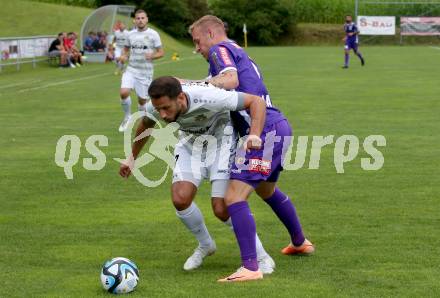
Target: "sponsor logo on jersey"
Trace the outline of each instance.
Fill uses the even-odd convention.
[[[241,165],[245,163],[246,160],[245,157],[236,157],[235,161],[237,165]]]
[[[130,47],[133,49],[138,49],[143,50],[148,49],[148,46],[144,45],[134,44]]]
[[[200,103],[198,102],[203,103],[210,103],[214,102],[210,100],[208,101],[209,100],[204,100],[195,98],[194,100],[193,98],[193,102],[196,103]]]
[[[232,65],[231,58],[229,56],[228,50],[224,47],[219,47],[219,50],[221,58],[223,61],[225,65]]]
[[[260,173],[264,175],[269,175],[271,171],[271,161],[267,161],[257,158],[251,158],[253,159],[249,159],[249,171],[252,172],[256,172]]]

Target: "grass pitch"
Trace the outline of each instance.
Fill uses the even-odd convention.
[[[0,274],[2,297],[109,297],[99,283],[99,269],[105,260],[118,256],[129,257],[140,267],[140,284],[131,297],[278,297],[439,296],[440,215],[439,192],[440,88],[438,82],[440,50],[427,47],[374,47],[362,48],[367,64],[363,69],[353,57],[350,70],[342,70],[342,49],[331,47],[287,48],[252,48],[248,51],[261,67],[273,101],[290,119],[296,135],[309,136],[309,146],[305,165],[301,170],[282,173],[280,187],[293,198],[306,234],[316,245],[316,254],[311,257],[283,257],[278,251],[289,242],[287,233],[268,207],[255,196],[250,199],[260,237],[277,264],[276,272],[259,282],[220,285],[215,281],[239,266],[239,252],[232,232],[214,217],[210,209],[209,184],[204,184],[195,200],[204,213],[207,225],[218,246],[217,254],[207,259],[199,270],[187,274],[181,267],[197,243],[176,217],[170,199],[170,178],[159,188],[145,188],[132,178],[125,182],[118,175],[118,165],[112,158],[123,157],[123,136],[116,131],[122,116],[118,96],[120,78],[113,75],[113,65],[88,65],[80,69],[56,69],[45,65],[17,72],[11,67],[0,74]],[[381,170],[368,172],[361,169],[360,159],[368,156],[361,147],[357,158],[346,164],[344,174],[337,174],[334,165],[334,144],[323,148],[319,170],[307,169],[312,136],[347,135],[356,135],[361,141],[369,135],[378,134],[386,137],[387,145],[379,148],[386,160]],[[68,180],[54,162],[55,146],[60,136],[75,134],[82,140],[80,162],[73,168],[74,180]],[[188,56],[179,62],[163,61],[156,68],[156,75],[171,75],[196,79],[206,76],[207,64],[200,57]],[[102,134],[109,138],[109,146],[101,148],[108,160],[102,171],[85,171],[81,159],[91,157],[83,146],[88,136]],[[162,173],[164,163],[158,162],[143,170],[150,178]]]

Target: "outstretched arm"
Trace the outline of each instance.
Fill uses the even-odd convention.
[[[120,176],[127,178],[130,176],[132,167],[134,166],[134,162],[138,156],[140,152],[148,140],[150,135],[147,130],[154,128],[155,122],[150,119],[146,117],[139,122],[136,133],[135,140],[137,140],[133,143],[132,150],[132,154],[125,162],[121,164],[119,172]],[[142,137],[141,134],[146,133],[146,136]],[[141,137],[138,139],[139,135]]]

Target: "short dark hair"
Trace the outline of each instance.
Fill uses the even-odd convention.
[[[136,16],[137,14],[144,13],[147,17],[147,15],[146,11],[142,9],[139,9],[135,11],[134,15]]]
[[[164,96],[166,96],[173,100],[177,98],[178,95],[182,92],[182,88],[181,84],[175,77],[169,76],[164,76],[154,79],[148,88],[148,93],[151,99],[158,99]]]
[[[58,37],[63,36],[65,34],[62,32],[61,31],[58,35]]]

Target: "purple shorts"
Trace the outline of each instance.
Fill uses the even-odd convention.
[[[356,39],[352,40],[347,40],[345,44],[345,49],[349,50],[352,49],[355,51],[357,51],[358,47],[358,43]]]
[[[250,150],[250,152],[246,152],[242,147],[238,148],[236,154],[231,170],[230,179],[239,180],[248,184],[254,188],[256,188],[260,182],[264,181],[271,182],[276,182],[278,179],[280,174],[283,169],[282,165],[284,154],[289,147],[292,134],[292,130],[287,120],[283,120],[264,128],[261,137],[264,146],[258,150]]]

